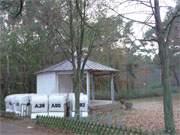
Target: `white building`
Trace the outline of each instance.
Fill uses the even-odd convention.
[[[70,62],[67,60],[64,61],[37,72],[37,94],[46,94],[51,95],[49,94],[64,93],[69,93],[73,92],[72,74],[73,74],[72,70],[73,68],[71,62]],[[94,99],[94,77],[101,75],[110,75],[111,77],[111,100],[114,101],[114,89],[113,76],[118,70],[112,68],[95,62],[88,60],[86,64],[84,69],[85,73],[86,81],[86,93],[88,96],[88,101],[90,101],[90,94],[92,94],[92,99]],[[90,80],[91,81],[93,82],[90,83]]]

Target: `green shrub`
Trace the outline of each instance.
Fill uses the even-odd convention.
[[[3,96],[0,96],[0,111],[4,111],[5,109],[5,104]]]
[[[18,117],[15,113],[2,111],[0,114],[0,116],[5,118],[12,119],[17,119],[21,117]]]

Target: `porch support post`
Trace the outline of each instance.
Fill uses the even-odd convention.
[[[88,99],[88,103],[90,103],[90,73],[88,71],[86,74],[86,86]]]
[[[111,76],[111,98],[112,102],[115,101],[114,90],[114,78],[112,73]]]
[[[59,82],[59,74],[57,73],[55,73],[56,82],[55,82],[56,84],[55,89],[57,90],[54,90],[58,93],[60,93]]]
[[[95,80],[93,73],[92,76],[92,82],[91,80],[92,88],[92,100],[96,99],[95,98],[94,91],[95,87],[94,84],[95,86],[94,82],[94,78]]]

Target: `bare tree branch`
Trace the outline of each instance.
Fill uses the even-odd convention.
[[[138,23],[143,24],[154,29],[154,26],[152,25],[150,25],[154,23],[149,23],[137,20],[133,19],[130,18],[123,15],[119,13],[114,9],[111,7],[107,5],[103,5],[108,8],[117,14],[121,17],[130,21],[132,21]]]

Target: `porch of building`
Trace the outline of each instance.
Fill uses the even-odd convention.
[[[81,92],[82,92],[88,96],[88,102],[90,106],[97,106],[101,105],[112,104],[115,100],[114,83],[114,77],[115,73],[114,72],[94,71],[85,71],[84,75],[83,84],[84,87]],[[59,93],[69,93],[73,92],[73,84],[72,80],[73,76],[72,72],[58,72],[56,73],[57,79],[57,84],[56,91]],[[110,100],[97,100],[95,94],[96,89],[95,86],[95,78],[98,77],[98,78],[101,77],[101,76],[109,78],[111,78],[110,81],[110,86],[108,98]]]

